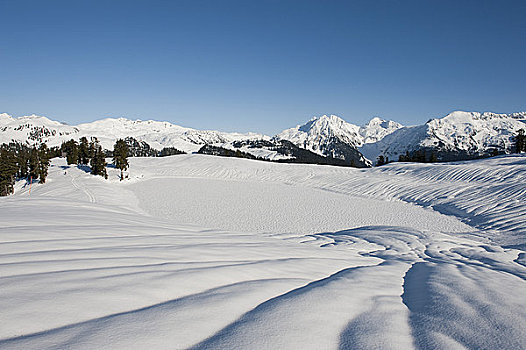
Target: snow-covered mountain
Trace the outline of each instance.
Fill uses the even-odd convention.
[[[361,162],[370,163],[359,151],[359,147],[367,143],[375,142],[382,139],[387,135],[402,127],[401,124],[391,121],[387,121],[377,117],[373,118],[370,122],[361,127],[347,122],[335,115],[324,115],[320,117],[314,117],[305,124],[299,125],[294,128],[287,129],[275,136],[276,139],[283,139],[291,142],[298,146],[319,154],[336,158],[346,159],[350,154]]]
[[[402,155],[420,150],[429,153],[436,153],[438,159],[449,160],[475,158],[494,153],[508,153],[512,151],[513,137],[519,129],[526,128],[526,112],[508,114],[504,114],[455,111],[442,118],[432,119],[423,125],[406,127],[401,128],[374,143],[366,143],[359,149],[366,157],[372,160],[381,155],[396,161]]]
[[[361,145],[361,138],[358,126],[346,122],[337,116],[333,115],[324,115],[322,116],[313,118],[303,125],[299,125],[293,128],[287,129],[276,135],[276,138],[288,140],[295,144],[318,154],[325,155],[325,150],[331,139],[336,138],[345,143],[356,148]]]
[[[373,143],[378,141],[402,127],[403,125],[394,121],[389,121],[382,119],[378,117],[374,117],[364,126],[360,127],[359,133],[362,138],[362,142],[360,146],[367,143]]]
[[[456,111],[442,118],[433,119],[422,125],[405,127],[398,123],[375,117],[362,126],[349,123],[334,115],[313,118],[306,123],[283,131],[272,138],[258,133],[229,133],[216,131],[191,129],[167,122],[134,120],[123,118],[110,118],[72,126],[40,116],[33,115],[14,118],[5,113],[0,114],[0,144],[15,141],[31,145],[44,142],[49,146],[58,146],[65,140],[96,136],[104,148],[111,149],[117,139],[131,137],[141,142],[145,142],[151,147],[159,150],[165,147],[173,147],[186,152],[196,152],[205,144],[218,145],[231,149],[236,141],[254,141],[252,145],[246,144],[244,151],[253,155],[270,159],[291,157],[284,155],[276,155],[275,149],[280,147],[280,140],[290,141],[294,145],[320,155],[342,160],[348,165],[365,166],[374,163],[379,155],[397,161],[401,155],[422,151],[428,156],[435,154],[439,160],[451,160],[477,158],[489,154],[512,152],[513,137],[519,129],[526,128],[526,112],[509,114],[469,112]],[[270,141],[277,144],[258,150],[259,145],[264,145],[259,140]]]
[[[314,117],[306,123],[283,131],[276,136],[276,138],[288,140],[297,145],[323,155],[324,150],[331,139],[336,138],[340,141],[357,148],[366,143],[376,142],[389,134],[402,127],[402,125],[393,121],[387,121],[378,117],[374,117],[365,126],[359,126],[347,122],[335,115],[324,115],[320,117]]]
[[[45,142],[49,147],[58,146],[64,141],[71,139],[79,139],[84,136],[89,138],[93,136],[98,138],[104,148],[112,149],[116,140],[120,138],[132,137],[140,141],[144,141],[154,148],[159,149],[166,147],[174,147],[186,152],[196,152],[203,144],[227,143],[241,140],[264,139],[271,139],[267,136],[254,133],[231,133],[215,131],[199,130],[183,127],[168,122],[133,120],[122,118],[109,118],[73,126],[51,120],[45,117],[33,115],[14,118],[4,113],[0,115],[0,143],[8,143],[12,141],[25,143],[30,145]]]
[[[508,153],[512,151],[513,137],[519,129],[526,128],[526,112],[506,114],[455,111],[442,118],[433,119],[422,125],[405,127],[396,122],[388,121],[375,117],[365,125],[361,127],[347,122],[334,115],[313,118],[305,124],[281,132],[276,138],[289,140],[298,146],[319,154],[342,158],[338,152],[344,147],[356,149],[367,159],[374,163],[380,154],[392,160],[398,160],[400,155],[411,154],[418,151],[424,152],[429,157],[433,152],[438,160],[454,160],[476,158],[490,154],[501,153]]]

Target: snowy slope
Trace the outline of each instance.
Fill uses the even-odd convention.
[[[0,126],[2,126],[10,123],[14,121],[14,120],[9,114],[5,113],[0,113]]]
[[[276,138],[288,140],[299,146],[319,154],[324,155],[324,150],[332,138],[336,138],[345,143],[355,148],[362,146],[365,143],[375,142],[379,140],[401,127],[401,124],[391,121],[384,120],[378,117],[374,117],[365,125],[361,127],[347,122],[335,115],[324,115],[320,117],[314,117],[305,124],[297,126],[283,131],[276,136]]]
[[[505,152],[509,153],[512,149],[513,137],[519,129],[526,128],[526,112],[509,114],[503,114],[455,111],[442,118],[433,119],[420,126],[402,128],[375,143],[365,144],[360,150],[368,159],[374,159],[381,154],[393,160],[398,160],[399,155],[425,148],[432,149],[443,154],[451,153],[461,154],[466,157],[483,155],[493,149],[499,152]]]
[[[204,143],[215,144],[250,139],[269,139],[264,135],[252,133],[228,133],[216,131],[205,131],[182,127],[168,122],[132,120],[124,118],[109,118],[89,123],[80,124],[76,126],[71,126],[42,117],[33,115],[26,117],[13,118],[4,113],[0,117],[0,144],[15,141],[31,144],[45,142],[49,147],[58,146],[63,142],[72,138],[77,140],[84,136],[88,138],[94,136],[98,138],[104,148],[112,149],[116,140],[120,138],[133,137],[138,140],[147,142],[150,146],[159,150],[165,147],[173,147],[186,152],[197,151]]]
[[[75,137],[79,133],[79,129],[44,117],[34,115],[21,117],[17,118],[13,118],[7,114],[4,113],[0,115],[0,143],[8,143],[12,141],[16,141],[24,143],[32,144],[44,142],[49,143],[50,146],[59,145],[64,140]]]
[[[526,237],[526,190],[525,186],[526,156],[509,156],[469,162],[433,164],[391,164],[371,170],[294,164],[282,164],[198,155],[185,155],[160,158],[133,158],[127,181],[118,182],[118,172],[111,168],[108,182],[54,159],[46,185],[34,185],[31,193],[19,183],[16,195],[0,199],[0,309],[0,349],[334,349],[367,348],[421,349],[434,348],[483,349],[521,349],[526,342]]]

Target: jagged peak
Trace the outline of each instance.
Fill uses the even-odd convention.
[[[378,116],[374,116],[369,122],[364,125],[363,129],[379,127],[386,129],[394,129],[402,127],[403,125],[397,122],[391,120],[387,120],[382,118]]]

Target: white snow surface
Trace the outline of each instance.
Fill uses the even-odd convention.
[[[119,183],[117,169],[109,168],[109,181],[89,174],[86,168],[67,166],[62,158],[53,160],[47,184],[18,184],[15,195],[0,198],[0,349],[375,349],[523,349],[526,342],[526,156],[521,155],[466,162],[433,164],[390,164],[372,170],[296,164],[282,164],[200,155],[180,155],[161,158],[131,158],[128,179]]]

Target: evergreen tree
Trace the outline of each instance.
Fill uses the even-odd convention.
[[[75,140],[71,139],[65,143],[65,148],[67,163],[68,165],[73,164],[77,164],[78,162],[79,156],[79,152],[77,143]]]
[[[91,159],[90,163],[91,169],[91,173],[94,175],[98,175],[102,176],[107,179],[107,177],[105,155],[100,145],[96,144],[93,149],[94,149],[94,153],[92,158]]]
[[[34,180],[38,179],[39,171],[39,163],[40,165],[39,153],[35,146],[33,147],[30,152],[29,163],[29,175],[30,179]]]
[[[50,159],[58,157],[61,157],[62,152],[62,148],[57,146],[56,146],[48,149],[48,158]]]
[[[377,164],[377,166],[381,166],[385,164],[386,164],[386,163],[385,159],[383,155],[379,155],[377,158],[376,166]]]
[[[417,162],[421,162],[422,163],[426,162],[425,152],[421,150],[419,150],[415,152],[413,159],[413,161]]]
[[[0,196],[6,196],[14,192],[14,188],[15,178],[18,170],[17,159],[14,151],[10,150],[3,145],[0,149]]]
[[[40,183],[45,183],[48,173],[49,161],[50,157],[49,150],[46,145],[47,144],[42,144],[38,150],[40,162],[39,163],[38,174],[40,181]]]
[[[78,151],[78,164],[87,165],[89,164],[90,156],[90,146],[88,141],[86,137],[82,137],[80,140]]]
[[[89,144],[89,148],[88,155],[89,159],[92,159],[94,156],[96,152],[96,150],[99,144],[98,141],[99,140],[95,137],[91,137],[91,140]]]
[[[159,157],[169,156],[174,155],[183,154],[185,153],[173,147],[166,147],[162,149],[158,154]]]
[[[120,169],[121,173],[120,178],[121,182],[124,178],[123,172],[127,169],[129,165],[127,157],[128,157],[128,147],[125,141],[121,139],[117,140],[117,141],[114,146],[113,155],[113,162],[116,167],[116,168]]]
[[[398,161],[401,162],[407,162],[411,161],[409,153],[409,151],[406,151],[405,155],[403,154],[399,155],[399,157]]]
[[[16,160],[18,168],[18,177],[21,178],[28,178],[29,159],[29,155],[25,148],[22,148],[17,151],[16,158]]]
[[[524,129],[519,129],[516,136],[515,137],[515,147],[516,153],[520,153],[524,151],[526,151],[526,144],[525,133]]]

